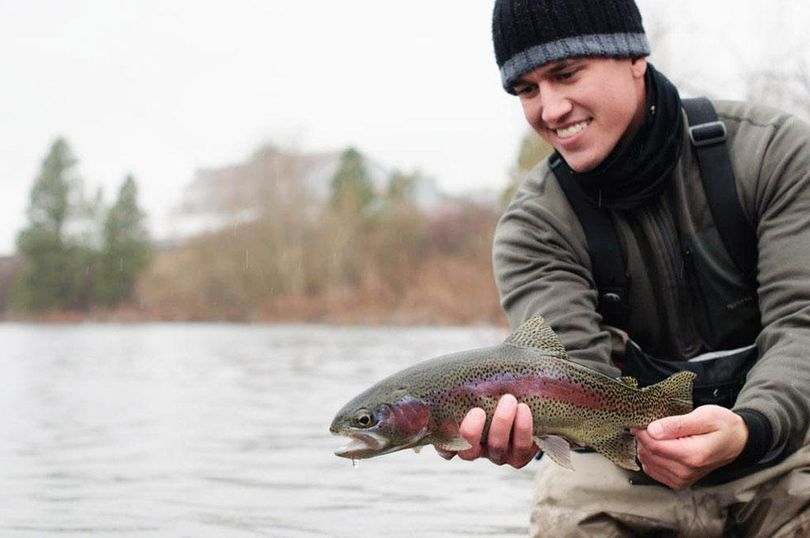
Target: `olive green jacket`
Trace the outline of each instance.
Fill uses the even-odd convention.
[[[740,278],[716,231],[703,188],[696,157],[684,127],[683,149],[670,186],[657,202],[643,209],[612,213],[619,240],[623,243],[630,280],[630,337],[650,355],[682,361],[703,352],[722,350],[756,342],[759,357],[738,397],[735,409],[753,409],[766,417],[772,429],[772,451],[799,447],[810,424],[810,125],[779,111],[738,102],[718,101],[713,103],[728,132],[728,145],[744,213],[755,228],[758,239],[757,289],[753,289]],[[615,376],[619,372],[611,363],[611,335],[601,323],[585,234],[546,161],[535,168],[520,187],[497,227],[493,253],[495,276],[503,307],[513,327],[535,314],[543,315],[560,337],[572,359]],[[706,308],[708,294],[724,308]]]

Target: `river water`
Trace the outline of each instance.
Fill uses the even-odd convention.
[[[520,471],[483,462],[444,461],[428,446],[419,455],[409,450],[361,462],[358,467],[332,454],[343,442],[327,431],[334,413],[355,394],[378,379],[416,361],[439,354],[495,344],[506,334],[495,328],[362,328],[217,324],[69,325],[0,324],[0,536],[140,536],[415,537],[524,536],[527,528],[533,464]]]

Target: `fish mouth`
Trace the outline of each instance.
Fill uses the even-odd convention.
[[[343,435],[349,437],[349,441],[346,445],[335,451],[335,455],[342,457],[354,459],[360,459],[372,457],[383,453],[388,441],[381,436],[370,433],[358,433],[352,432],[350,433],[339,433],[336,435]]]

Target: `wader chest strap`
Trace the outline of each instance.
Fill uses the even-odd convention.
[[[755,230],[746,218],[739,200],[734,173],[726,145],[727,134],[725,124],[719,121],[714,107],[708,99],[702,97],[682,100],[683,107],[687,114],[689,126],[689,137],[696,153],[705,191],[715,225],[727,251],[738,270],[750,280],[754,279],[758,255],[757,238]]]
[[[711,102],[706,97],[682,100],[689,124],[689,138],[695,149],[705,192],[713,219],[726,249],[738,270],[753,283],[758,256],[756,232],[746,218],[739,201],[734,173],[726,146],[726,127],[718,118]],[[603,317],[603,323],[627,331],[629,323],[629,293],[630,279],[626,269],[626,260],[610,214],[607,209],[595,206],[588,202],[576,181],[558,153],[554,153],[549,159],[549,165],[577,216],[586,236],[598,298],[597,309]]]
[[[619,328],[626,329],[629,323],[629,276],[626,270],[626,260],[610,214],[606,209],[595,206],[588,202],[567,166],[558,154],[554,153],[550,158],[549,164],[583,228],[587,240],[593,275],[598,294],[597,309],[602,316],[604,324]]]

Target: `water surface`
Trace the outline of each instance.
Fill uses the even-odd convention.
[[[423,537],[522,536],[526,534],[533,465],[520,471],[483,462],[444,461],[428,446],[419,455],[410,450],[362,462],[357,469],[332,453],[342,442],[327,432],[334,413],[356,393],[378,379],[416,361],[447,352],[496,344],[506,333],[492,328],[358,328],[211,324],[79,325],[1,324],[0,337],[0,536],[144,536]]]

